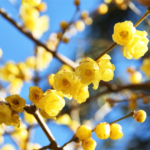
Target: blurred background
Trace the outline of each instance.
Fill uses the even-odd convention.
[[[115,141],[109,139],[105,140],[99,140],[93,132],[92,136],[97,143],[96,150],[150,150],[150,109],[149,98],[150,86],[144,88],[133,86],[136,83],[141,84],[148,83],[149,79],[141,69],[142,64],[144,59],[149,57],[149,50],[141,59],[135,60],[129,60],[122,55],[122,46],[118,46],[110,52],[111,57],[111,61],[115,66],[114,79],[108,83],[104,82],[100,82],[99,90],[94,91],[90,85],[90,98],[86,103],[79,105],[73,100],[66,99],[66,106],[58,116],[56,120],[47,120],[47,123],[55,138],[59,146],[61,146],[71,139],[78,126],[82,124],[86,124],[93,127],[100,122],[112,122],[126,115],[132,110],[136,110],[141,109],[145,110],[147,114],[147,118],[145,122],[141,124],[136,122],[132,117],[125,119],[118,123],[122,126],[123,134],[123,138]],[[40,12],[40,16],[47,17],[41,21],[48,23],[45,26],[41,23],[40,27],[45,31],[41,33],[36,32],[29,28],[28,31],[38,40],[46,44],[49,49],[59,52],[72,60],[78,63],[82,58],[86,56],[94,58],[104,51],[107,47],[113,43],[112,38],[113,28],[116,23],[131,20],[135,24],[146,11],[147,7],[150,6],[150,0],[144,0],[80,0],[80,7],[74,6],[74,0],[42,0],[42,6],[36,9]],[[29,87],[36,85],[40,87],[44,91],[51,88],[48,82],[48,78],[50,74],[58,72],[62,67],[72,69],[63,65],[57,58],[53,58],[52,55],[41,48],[36,46],[35,42],[22,33],[0,14],[0,16],[0,97],[4,98],[11,94],[18,94],[25,99],[27,104],[31,104],[28,98],[29,91]],[[42,130],[33,119],[33,118],[22,113],[21,116],[23,122],[20,130],[12,127],[8,127],[1,125],[0,130],[0,149],[4,150],[4,145],[11,144],[15,150],[23,149],[28,150],[40,145],[42,147],[50,143]],[[23,12],[21,6],[21,0],[1,0],[0,5],[11,18],[26,29],[29,26],[23,22]],[[150,32],[150,17],[147,17],[137,28],[138,30]],[[82,149],[79,143],[71,143],[65,147],[65,150]],[[60,24],[63,20],[71,24],[66,31],[62,31]],[[21,74],[16,78],[13,73],[17,63]],[[113,91],[111,88],[109,92],[104,92],[112,86],[121,88],[117,91]],[[131,79],[134,73],[138,74],[136,79]],[[38,59],[37,65],[35,65],[35,52]],[[5,74],[4,69],[9,73]],[[63,35],[63,39],[59,37]],[[149,40],[150,35],[147,36]]]

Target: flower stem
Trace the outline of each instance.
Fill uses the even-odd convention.
[[[138,23],[135,23],[134,27],[136,27],[147,17],[150,13],[150,8],[149,6],[145,14],[141,17],[139,21],[136,22]]]
[[[105,54],[107,53],[117,46],[117,43],[114,43],[109,47],[97,57],[94,59],[96,61],[100,58]],[[150,13],[150,8],[149,6],[146,12],[137,22],[138,23],[135,23],[134,27],[136,27],[147,17]]]
[[[128,115],[127,115],[117,120],[110,123],[108,124],[112,124],[122,120],[129,117],[134,115],[135,111],[130,112]]]

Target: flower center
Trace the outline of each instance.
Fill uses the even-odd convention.
[[[20,102],[16,99],[14,99],[13,102],[13,104],[18,105],[19,103]]]
[[[85,73],[86,76],[91,76],[92,75],[92,71],[90,70],[86,70]]]
[[[122,38],[123,39],[127,38],[129,33],[127,32],[129,31],[122,31],[120,34],[120,35]]]
[[[63,83],[64,86],[68,85],[69,83],[67,79],[63,79],[62,83]]]
[[[39,99],[39,93],[36,91],[34,94],[35,99]]]

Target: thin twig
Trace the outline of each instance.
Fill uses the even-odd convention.
[[[49,49],[46,45],[42,43],[38,40],[33,37],[31,33],[27,32],[24,28],[15,22],[10,16],[6,14],[4,10],[0,9],[0,14],[7,20],[16,27],[19,31],[25,35],[33,41],[39,46],[41,46],[47,50],[47,51],[52,53],[54,57],[58,58],[60,61],[68,65],[73,68],[77,67],[76,66],[76,63],[69,59],[70,58],[66,59],[65,59],[66,57],[64,55],[56,53],[56,52]]]
[[[105,54],[112,50],[114,48],[119,44],[116,43],[114,43],[109,47],[97,57],[95,59],[96,61],[100,58]],[[137,27],[150,13],[150,7],[149,7],[144,15],[135,23],[134,27]]]

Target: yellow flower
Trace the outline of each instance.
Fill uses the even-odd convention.
[[[99,84],[100,79],[101,77],[99,73],[99,67],[97,63],[92,59],[87,57],[86,57],[82,59],[79,66],[77,68],[76,66],[75,72],[77,76],[79,76],[81,83],[85,86],[89,85],[89,84],[93,83],[94,86],[93,89],[97,89]]]
[[[23,85],[23,80],[19,78],[15,78],[12,82],[11,80],[10,87],[10,94],[19,94]]]
[[[49,83],[53,88],[54,78],[55,74],[52,74],[48,76]]]
[[[136,31],[136,28],[134,27],[132,22],[130,21],[126,21],[124,22],[115,24],[114,28],[114,32],[112,36],[114,42],[115,42],[120,45],[124,46],[127,45],[130,40],[132,40]]]
[[[42,97],[43,97],[43,93],[42,89],[36,86],[32,86],[34,87],[30,87],[29,90],[29,98],[31,102],[33,102],[39,109],[39,102]]]
[[[122,132],[122,128],[119,124],[113,123],[115,124],[111,124],[110,127],[110,139],[115,140],[122,138],[123,134]]]
[[[16,93],[15,95],[11,95],[5,98],[6,101],[10,104],[11,108],[12,109],[20,113],[23,111],[23,107],[25,107],[25,105],[26,101],[18,95]]]
[[[104,122],[105,123],[99,123],[99,124],[95,126],[94,131],[96,133],[97,137],[101,139],[105,139],[109,138],[110,134],[110,125],[108,123]]]
[[[99,66],[99,71],[101,76],[101,80],[105,81],[109,81],[113,79],[114,74],[113,71],[115,70],[115,66],[110,62],[111,57],[107,54],[103,55],[99,60],[98,58],[97,62]]]
[[[139,111],[135,112],[133,116],[136,121],[142,123],[146,120],[146,116],[147,116],[145,111],[141,110],[137,110]]]
[[[14,139],[15,138],[20,142],[21,142],[25,141],[28,137],[28,133],[26,125],[23,123],[21,123],[19,128],[16,128],[15,126],[14,131],[11,135]]]
[[[27,4],[33,6],[38,6],[41,2],[41,0],[22,0],[21,4],[22,3],[23,4]]]
[[[54,78],[54,82],[53,85],[54,89],[62,92],[62,93],[67,95],[71,93],[72,88],[74,84],[77,79],[77,78],[74,72],[72,72],[68,70],[63,70],[59,71],[59,72],[55,74]]]
[[[73,69],[69,66],[65,64],[63,64],[60,69],[61,70],[66,70],[73,71]]]
[[[20,15],[20,16],[23,20],[24,22],[26,19],[27,18],[38,18],[39,16],[39,11],[35,8],[28,5],[22,5],[20,8],[20,13],[19,11]]]
[[[75,24],[76,29],[81,32],[85,29],[85,25],[83,21],[82,20],[78,20]]]
[[[67,126],[71,125],[72,121],[69,115],[67,114],[65,114],[57,118],[56,122],[60,124],[69,125]]]
[[[97,143],[91,138],[84,140],[82,144],[82,146],[83,150],[95,150]]]
[[[12,112],[9,106],[10,105],[7,105],[1,102],[0,105],[0,124],[5,123],[3,124],[10,125],[11,123],[11,114]]]
[[[142,63],[141,70],[147,75],[145,76],[150,77],[150,68],[149,70],[150,66],[150,58],[147,58],[143,60],[143,65]]]
[[[40,46],[38,46],[37,49],[37,56],[36,65],[36,69],[40,71],[44,69],[48,66],[52,59],[52,54],[42,47]]]
[[[133,36],[132,40],[130,40],[124,48],[123,53],[124,56],[129,59],[133,59],[131,58],[137,59],[143,56],[148,50],[148,45],[147,47],[149,40],[145,37],[147,36],[147,32],[143,31],[140,31],[136,30],[134,37]]]
[[[36,25],[33,31],[32,32],[33,36],[37,38],[40,38],[43,34],[45,32],[49,29],[49,17],[46,15],[39,17],[36,21]]]
[[[16,149],[12,146],[14,145],[8,144],[4,145],[1,149],[2,150],[14,150]]]
[[[12,125],[16,127],[20,127],[20,119],[18,113],[14,111],[12,111],[11,118],[11,124],[9,125]]]
[[[39,104],[39,108],[44,111],[45,111],[45,113],[52,117],[54,117],[61,111],[65,104],[65,100],[63,98],[63,94],[60,92],[53,90],[49,90],[45,93],[47,94],[40,100]]]
[[[131,74],[130,79],[131,83],[136,84],[138,84],[142,82],[142,74],[140,72],[136,71],[135,72]]]
[[[29,81],[30,80],[32,76],[32,72],[31,71],[26,64],[27,63],[21,62],[17,64],[17,68],[18,67],[20,72],[19,76],[22,80]]]
[[[85,125],[81,125],[81,126],[77,128],[76,135],[80,140],[85,140],[91,137],[92,131],[91,127]]]
[[[24,112],[24,118],[26,122],[30,125],[37,123],[36,118],[35,120],[34,116],[26,112]]]
[[[44,109],[42,110],[41,108],[40,112],[41,116],[46,119],[52,119],[56,120],[56,117],[54,116],[52,116],[46,113]]]
[[[7,127],[3,124],[1,124],[0,127],[0,136],[4,134],[5,133],[5,129]]]
[[[74,99],[77,100],[77,101],[79,104],[85,102],[86,100],[89,96],[88,86],[83,86],[80,81],[81,80],[77,80],[74,84],[72,88],[71,94]]]

